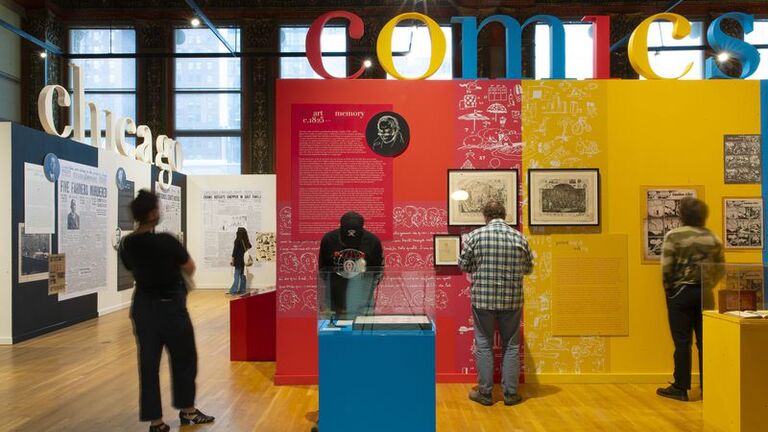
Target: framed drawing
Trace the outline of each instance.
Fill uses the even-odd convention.
[[[760,184],[762,175],[761,168],[761,135],[724,135],[724,183],[729,184]]]
[[[763,200],[760,198],[748,198],[726,197],[723,200],[723,209],[724,231],[723,240],[725,249],[763,249],[763,234],[764,230],[763,213]]]
[[[457,266],[461,249],[461,243],[460,236],[456,235],[436,234],[433,237],[434,254],[433,252],[435,266]]]
[[[528,222],[530,226],[598,226],[600,211],[600,193],[599,170],[590,168],[582,169],[528,169],[528,198],[529,202],[528,211],[529,218]]]
[[[491,170],[448,170],[448,226],[484,225],[485,221],[482,212],[482,205],[491,200],[496,200],[502,203],[507,211],[506,222],[511,225],[516,225],[518,221],[518,171],[514,169],[495,169]]]
[[[679,202],[684,198],[691,197],[703,200],[704,196],[704,190],[702,186],[671,186],[665,187],[645,186],[641,188],[641,193],[642,247],[642,262],[646,264],[656,264],[660,260],[663,240],[667,232],[680,226]]]

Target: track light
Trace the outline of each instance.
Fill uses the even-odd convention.
[[[47,52],[45,51],[43,51],[39,53],[39,56],[44,59],[47,58]]]
[[[365,68],[370,68],[372,65],[372,61],[369,59],[365,59],[367,60],[364,60],[363,64]]]
[[[201,23],[199,19],[200,18],[195,17],[193,18],[192,18],[190,22],[193,27],[198,27]]]
[[[717,57],[718,62],[722,63],[727,62],[730,58],[730,54],[727,52],[722,52],[718,54]]]

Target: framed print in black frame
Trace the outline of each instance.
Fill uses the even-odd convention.
[[[598,226],[600,211],[600,182],[599,169],[593,168],[577,168],[573,169],[528,169],[528,225],[533,226]]]
[[[448,226],[482,226],[486,223],[482,213],[482,205],[491,200],[496,200],[502,203],[507,211],[506,222],[511,225],[518,225],[518,171],[514,169],[497,169],[477,170],[473,169],[459,170],[450,169],[448,173]]]
[[[435,234],[433,237],[433,261],[435,266],[457,266],[461,250],[461,238],[459,235],[441,234]]]

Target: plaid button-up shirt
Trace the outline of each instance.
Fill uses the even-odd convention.
[[[467,234],[463,246],[459,262],[461,270],[471,274],[471,303],[476,309],[495,310],[517,310],[523,306],[523,276],[531,273],[533,266],[532,257],[527,240],[521,233],[511,227],[501,219],[493,219],[486,225]]]

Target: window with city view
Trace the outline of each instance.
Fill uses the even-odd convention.
[[[280,53],[305,53],[305,41],[309,26],[285,26],[280,28]],[[280,78],[304,78],[317,79],[321,78],[311,67],[305,55],[297,57],[280,57]],[[326,26],[321,33],[321,52],[345,52],[347,48],[346,27],[336,27]],[[333,76],[342,77],[347,75],[346,64],[347,60],[346,56],[323,56],[323,63],[327,71]]]
[[[566,79],[589,79],[594,77],[593,64],[594,50],[592,28],[592,23],[564,23],[566,44],[565,48],[566,54]],[[535,72],[535,79],[543,79],[550,78],[550,67],[551,63],[550,52],[550,33],[549,26],[542,24],[537,24],[535,28],[534,52],[535,60],[534,64]]]
[[[174,137],[182,144],[184,161],[184,172],[191,174],[241,174],[241,144],[242,136],[241,113],[241,59],[227,55],[229,51],[208,28],[195,29],[176,29],[175,34],[176,53],[216,54],[221,56],[182,58],[175,59],[174,99],[175,115],[175,126]],[[219,32],[237,52],[240,47],[240,31],[236,28],[219,28]]]
[[[404,55],[393,54],[394,66],[399,74],[405,77],[412,78],[422,76],[428,69],[432,53],[432,46],[428,28],[424,25],[419,26],[399,26],[394,29],[392,40],[392,53],[404,53]],[[433,80],[437,79],[448,80],[454,78],[452,69],[453,57],[452,31],[450,26],[440,26],[446,41],[446,51],[444,59],[438,71],[427,79]],[[388,73],[387,79],[394,79]]]
[[[136,60],[132,58],[88,58],[86,59],[73,59],[72,62],[80,66],[84,70],[83,79],[85,90],[86,100],[96,103],[100,110],[110,110],[113,114],[113,119],[126,116],[136,120]],[[134,54],[136,50],[136,34],[134,29],[114,29],[78,28],[70,30],[69,35],[70,46],[69,53],[74,54],[94,54],[99,55],[122,54]],[[90,110],[86,109],[85,116],[86,136],[90,136]],[[99,121],[102,138],[105,134],[105,122],[103,118]],[[126,141],[130,144],[135,145],[135,138],[131,137]],[[70,89],[72,88],[71,73],[70,74]],[[71,116],[74,110],[70,110]]]

